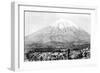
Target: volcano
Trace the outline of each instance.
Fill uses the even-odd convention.
[[[25,36],[25,48],[30,46],[33,47],[45,47],[49,46],[58,48],[61,47],[71,47],[69,46],[73,44],[75,45],[79,45],[87,43],[90,43],[90,34],[85,31],[86,30],[81,29],[75,24],[71,21],[70,20],[60,19],[55,22],[56,23],[51,24],[46,27],[35,32],[27,36]]]

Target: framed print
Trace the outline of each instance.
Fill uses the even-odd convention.
[[[93,42],[94,27],[96,23],[96,9],[95,7],[77,6],[72,5],[64,7],[62,6],[51,6],[37,5],[21,3],[12,3],[12,46],[12,56],[11,67],[12,69],[18,71],[16,70],[35,69],[51,67],[54,68],[55,66],[60,67],[64,67],[75,66],[79,65],[80,66],[84,65],[95,64],[96,58],[96,49]]]

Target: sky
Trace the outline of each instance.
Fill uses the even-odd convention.
[[[84,30],[90,34],[90,30],[91,20],[91,15],[87,14],[78,14],[64,13],[54,13],[40,12],[25,12],[25,36],[29,35],[43,28],[49,26],[47,25],[51,25],[57,21],[57,20],[62,19],[69,20],[73,22],[75,24],[80,28]]]

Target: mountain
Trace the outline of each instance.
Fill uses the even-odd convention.
[[[25,47],[28,47],[30,45],[32,47],[48,47],[46,46],[57,47],[55,48],[60,47],[68,47],[73,44],[76,45],[80,45],[86,43],[90,43],[90,35],[85,31],[81,29],[75,24],[69,20],[61,19],[52,24],[36,32],[31,34],[32,35],[25,36]]]

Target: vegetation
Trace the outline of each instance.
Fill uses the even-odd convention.
[[[69,48],[65,47],[67,48],[62,47],[60,48],[55,48],[51,46],[46,47],[42,48],[44,47],[37,47],[39,48],[34,47],[30,47],[32,48],[27,52],[26,52],[24,56],[25,56],[24,60],[25,58],[25,62],[26,60],[31,61],[41,61],[56,60],[65,60],[69,59],[67,60],[78,59],[86,59],[90,58],[90,44],[83,44],[81,45],[71,45]]]

